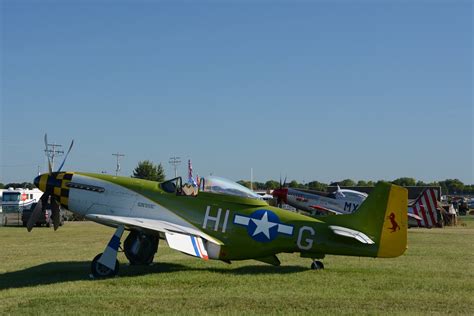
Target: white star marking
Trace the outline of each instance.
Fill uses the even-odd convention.
[[[260,220],[252,218],[251,219],[257,226],[252,236],[256,236],[257,234],[262,233],[269,239],[270,239],[270,233],[269,230],[273,227],[279,224],[271,222],[268,221],[267,213],[266,211]]]

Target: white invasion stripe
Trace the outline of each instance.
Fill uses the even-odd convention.
[[[248,226],[250,219],[250,218],[239,215],[235,215],[234,222],[236,224],[247,226]]]
[[[433,214],[434,220],[436,224],[438,222],[437,217],[438,219],[437,215],[436,204],[433,200],[433,194],[431,193],[434,193],[432,189],[428,189],[427,192],[429,203],[429,208],[430,210]]]
[[[427,202],[425,198],[425,197],[424,193],[421,199],[422,203],[424,207],[424,210],[426,214],[427,221],[427,225],[428,227],[433,226],[432,221],[431,223],[431,218],[428,211],[428,206]]]
[[[292,235],[293,233],[293,227],[288,225],[280,224],[278,224],[278,232],[281,233],[289,235]]]

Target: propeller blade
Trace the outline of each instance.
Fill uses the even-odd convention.
[[[62,163],[57,171],[58,172],[60,172],[62,168],[63,167],[66,160],[73,146],[74,142],[74,141],[73,139],[68,150],[64,158]]]
[[[53,221],[54,231],[55,229],[56,231],[60,224],[60,207],[57,201],[53,198],[51,198],[51,208],[52,214],[51,216]]]
[[[47,134],[45,133],[44,139],[45,145],[45,149],[46,155],[48,159],[48,164],[49,172],[51,175],[52,171],[52,167],[49,154],[48,151],[48,147]]]
[[[287,176],[286,175],[284,181],[283,186],[286,187]]]
[[[40,217],[43,210],[43,198],[46,194],[45,192],[38,201],[27,223],[27,230],[30,232],[32,229],[36,224],[36,223]],[[47,198],[46,196],[46,200],[47,202]]]

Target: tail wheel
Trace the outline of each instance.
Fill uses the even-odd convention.
[[[312,262],[311,267],[312,270],[323,270],[324,268],[324,264],[320,261],[315,260],[315,261]]]
[[[96,278],[108,278],[113,277],[117,275],[119,270],[119,262],[120,261],[116,260],[115,268],[114,269],[110,269],[104,265],[98,262],[103,253],[99,253],[93,260],[91,264],[91,272],[95,279]]]

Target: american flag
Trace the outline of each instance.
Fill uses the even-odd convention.
[[[193,178],[192,171],[193,171],[192,166],[191,160],[189,158],[188,163],[188,183],[193,184],[191,185],[197,186],[197,184]]]

